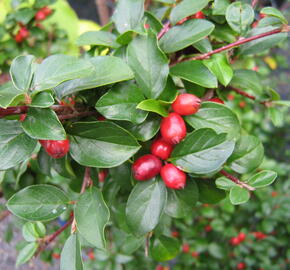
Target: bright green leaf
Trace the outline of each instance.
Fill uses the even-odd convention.
[[[0,86],[0,107],[5,108],[6,108],[11,105],[11,103],[18,98],[21,98],[24,94],[24,92],[17,89],[17,87],[16,89],[11,81]]]
[[[116,36],[109,32],[105,31],[88,31],[90,32],[86,32],[79,36],[79,37],[76,42],[77,45],[80,46],[88,45],[95,46],[101,46],[110,47],[114,48],[118,46],[115,41],[116,40]]]
[[[25,263],[31,259],[36,251],[38,247],[38,243],[34,242],[27,244],[25,247],[20,250],[20,252],[17,257],[16,262],[16,266],[18,266]]]
[[[273,183],[277,177],[277,173],[273,171],[268,170],[264,170],[260,172],[251,177],[246,183],[255,188],[260,188],[265,187]]]
[[[151,99],[147,99],[139,103],[136,108],[146,111],[154,112],[159,114],[160,115],[164,117],[168,116],[168,112],[167,110],[162,103],[158,100]]]
[[[244,188],[238,187],[240,186],[235,186],[230,189],[230,193],[229,197],[232,204],[237,205],[245,203],[249,200],[250,196],[250,194],[248,190]]]

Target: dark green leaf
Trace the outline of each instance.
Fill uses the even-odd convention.
[[[54,103],[54,99],[51,93],[46,91],[44,91],[37,94],[33,97],[32,102],[30,105],[32,107],[46,108],[52,106]]]
[[[69,201],[69,200],[63,191],[56,187],[51,185],[33,185],[25,188],[21,190],[12,196],[7,203],[8,209],[15,215],[21,218],[32,221],[46,221],[51,220],[57,217],[66,210],[66,205]]]
[[[249,200],[250,196],[250,194],[248,190],[244,188],[238,187],[240,186],[235,186],[230,189],[230,195],[229,197],[232,204],[237,205],[245,203]]]
[[[142,123],[147,117],[148,113],[143,111],[136,108],[137,104],[138,104],[145,99],[141,91],[135,84],[131,83],[123,83],[117,85],[101,97],[96,104],[96,109],[104,116],[108,119],[117,120],[126,120],[136,124]]]
[[[147,99],[139,103],[136,108],[146,111],[149,111],[157,113],[162,116],[164,117],[168,116],[168,112],[167,110],[162,103],[158,100],[151,99]]]
[[[155,238],[153,245],[150,246],[150,254],[155,261],[157,261],[161,262],[170,260],[176,257],[180,251],[180,244],[178,240],[174,238],[171,238],[163,235],[156,239]]]
[[[157,44],[157,40],[156,35],[149,31],[147,35],[139,36],[136,38],[129,44],[127,52],[128,62],[135,74],[136,80],[144,94],[147,98],[151,98],[155,99],[160,95],[164,88],[166,84],[169,71],[168,61],[166,57],[163,53],[159,48]]]
[[[201,53],[205,53],[209,52],[213,50],[212,47],[212,46],[209,40],[207,39],[203,39],[193,44],[193,47],[200,51]]]
[[[21,249],[19,254],[18,254],[16,262],[16,266],[18,266],[25,263],[31,259],[36,251],[38,247],[38,243],[34,242],[30,243],[28,243],[25,247]]]
[[[61,253],[60,270],[83,270],[83,265],[81,252],[81,248],[77,234],[72,234],[66,241],[64,245],[63,249]]]
[[[155,179],[154,180],[142,182],[138,183],[133,189],[128,199],[126,210],[127,223],[131,229],[134,235],[141,236],[153,230],[158,224],[166,203],[167,195],[166,189],[164,184],[161,180]]]
[[[214,182],[209,180],[199,180],[197,181],[199,192],[199,201],[203,203],[206,203],[213,204],[217,203],[226,197],[226,195],[225,191],[222,190],[217,188],[214,184]]]
[[[21,91],[28,91],[30,86],[33,75],[34,69],[33,63],[35,59],[35,57],[31,55],[26,55],[28,56],[19,56],[14,59],[11,64],[10,73],[11,78],[13,83],[15,87],[16,88]]]
[[[104,233],[105,227],[109,221],[110,215],[109,209],[104,201],[102,194],[97,188],[93,187],[81,195],[76,205],[75,212],[75,217],[78,230],[83,237],[91,244],[98,248],[105,248],[106,246],[105,238]]]
[[[86,166],[104,168],[108,168],[118,166],[127,160],[139,150],[140,146],[133,136],[128,131],[111,122],[102,121],[104,122],[95,121],[95,122],[81,123],[81,122],[73,124],[69,131],[71,135],[71,147],[70,154],[79,164]]]
[[[170,70],[171,75],[179,77],[183,79],[194,83],[201,86],[208,88],[216,88],[218,84],[217,79],[207,68],[201,61],[186,61],[172,67]]]
[[[32,139],[24,133],[19,122],[17,121],[8,120],[0,119],[0,170],[6,170],[15,166],[28,159],[31,155],[36,147],[37,141]]]
[[[251,177],[247,182],[249,185],[255,188],[260,188],[265,187],[273,183],[277,177],[277,173],[273,171],[265,170],[264,170],[260,172]]]
[[[201,107],[197,113],[189,116],[185,117],[186,122],[194,128],[196,129],[205,128],[210,128],[214,129],[218,133],[227,133],[227,138],[238,138],[240,135],[240,124],[238,119],[235,113],[231,109],[224,105],[212,102],[203,102]]]
[[[162,50],[166,53],[170,53],[178,51],[191,45],[201,40],[210,34],[214,29],[214,24],[206,20],[189,20],[181,25],[172,27],[160,40],[160,46]]]
[[[115,41],[116,40],[116,36],[109,32],[105,31],[89,31],[91,32],[86,32],[79,36],[79,37],[76,42],[77,45],[80,46],[88,45],[99,46],[111,47],[114,48],[118,46]]]
[[[16,89],[11,81],[0,86],[0,107],[5,108],[6,108],[12,104],[17,98],[21,98],[24,94],[24,92],[17,89],[17,87]]]
[[[92,73],[88,77],[68,81],[62,84],[55,88],[55,91],[58,97],[61,98],[65,96],[79,91],[93,88],[114,83],[121,81],[125,81],[133,78],[134,77],[133,73],[126,63],[121,59],[117,57],[111,56],[99,56],[89,59],[94,68]]]
[[[22,123],[22,126],[25,132],[31,137],[36,139],[51,140],[66,140],[66,135],[65,131],[56,114],[54,111],[48,108],[32,108],[32,106],[29,110],[25,119]]]
[[[178,166],[184,171],[189,173],[202,174],[206,174],[211,173],[219,169],[232,153],[233,152],[235,143],[232,141],[227,141],[225,134],[217,134],[214,130],[207,128],[203,128],[195,131],[187,135],[185,139],[176,146],[169,159],[173,163]]]
[[[230,1],[228,0],[214,0],[213,9],[212,13],[214,14],[212,15],[224,15],[226,14],[226,10],[229,5],[230,5]]]

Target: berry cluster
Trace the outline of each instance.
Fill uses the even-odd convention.
[[[183,140],[186,136],[186,124],[182,117],[182,116],[191,115],[197,113],[201,105],[201,101],[196,95],[185,93],[177,96],[176,100],[172,103],[171,107],[172,111],[168,116],[163,118],[161,122],[160,129],[161,137],[154,141],[151,146],[151,154],[149,154],[142,156],[135,161],[132,167],[133,175],[136,180],[142,181],[151,179],[160,173],[162,179],[167,187],[174,189],[183,189],[186,183],[186,174],[176,166],[166,162],[163,166],[161,160],[167,160],[170,156],[174,146]],[[223,101],[217,98],[214,98],[208,101],[223,103]]]
[[[246,238],[246,234],[241,232],[237,235],[237,236],[230,239],[230,241],[231,245],[236,246],[243,242],[243,240],[244,242]]]

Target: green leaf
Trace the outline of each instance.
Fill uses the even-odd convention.
[[[209,254],[215,258],[218,259],[223,259],[225,257],[225,253],[226,253],[223,247],[224,246],[216,243],[210,243],[208,247]]]
[[[165,210],[165,213],[170,216],[176,218],[184,218],[188,216],[191,216],[193,212],[193,208],[197,202],[198,200],[198,189],[197,185],[195,181],[191,179],[187,179],[187,183],[185,188],[180,190],[168,189],[168,195],[167,202]]]
[[[66,205],[69,201],[68,197],[67,197],[63,191],[56,187],[51,185],[33,185],[25,188],[21,190],[15,194],[8,200],[7,204],[7,208],[15,215],[21,218],[31,221],[46,221],[54,219],[66,210]]]
[[[262,53],[266,50],[274,47],[278,44],[287,39],[287,33],[278,33],[254,40],[245,44],[241,45],[239,48],[241,54],[244,55],[258,54]],[[265,26],[267,27],[257,27],[251,30],[247,36],[245,37],[250,37],[277,29],[277,27],[269,26]]]
[[[25,119],[22,123],[23,130],[31,137],[36,139],[51,140],[66,140],[66,135],[65,131],[56,114],[54,111],[48,108],[34,108],[30,107],[28,111],[27,115]]]
[[[260,188],[265,187],[273,183],[277,177],[277,173],[273,171],[268,170],[264,170],[260,172],[251,177],[246,183],[255,188]]]
[[[232,169],[238,173],[242,174],[250,172],[256,169],[260,165],[263,160],[264,156],[264,151],[263,146],[259,139],[257,137],[250,135],[241,135],[240,139],[237,142],[234,151],[232,155],[229,159],[228,161],[229,165]]]
[[[138,32],[131,30],[129,30],[125,32],[120,35],[116,38],[116,42],[122,45],[128,45],[133,39],[137,34],[139,34]]]
[[[243,34],[251,24],[254,20],[254,11],[251,5],[238,1],[231,4],[227,7],[226,14],[226,19],[231,28],[238,33],[239,33]]]
[[[250,196],[250,194],[248,190],[244,188],[238,187],[240,186],[235,186],[230,189],[230,193],[229,197],[232,204],[237,205],[245,203],[249,200]]]
[[[108,223],[110,217],[110,213],[108,208],[99,189],[93,187],[81,195],[76,205],[75,212],[75,217],[78,230],[83,237],[91,244],[98,248],[105,248],[106,244],[104,233],[105,227]]]
[[[24,92],[17,89],[17,87],[16,89],[11,81],[0,86],[0,107],[5,108],[9,107],[17,98],[21,98],[24,94]]]
[[[140,182],[136,184],[129,196],[126,208],[126,212],[127,224],[131,229],[133,234],[137,236],[141,236],[147,233],[152,231],[158,224],[165,207],[167,196],[166,189],[164,183],[160,180],[156,179],[150,181]]]
[[[137,104],[145,99],[141,91],[137,86],[132,83],[122,83],[124,84],[119,84],[114,87],[100,98],[96,104],[95,108],[104,116],[108,119],[117,120],[126,120],[136,124],[142,123],[146,118],[148,114],[142,110],[138,110]]]
[[[173,151],[169,160],[179,167],[184,171],[189,173],[200,174],[206,174],[214,172],[219,169],[233,152],[235,143],[232,141],[226,141],[226,134],[217,134],[214,130],[207,128],[202,128],[188,134],[184,140],[177,145]]]
[[[238,119],[235,113],[231,109],[224,105],[212,102],[203,102],[199,111],[195,114],[185,117],[186,122],[194,128],[196,129],[205,128],[210,128],[214,129],[218,133],[227,133],[227,136],[229,139],[234,138],[238,138],[240,135],[240,124]]]
[[[146,111],[154,112],[159,114],[160,115],[164,117],[168,116],[168,112],[167,110],[162,103],[158,100],[151,99],[147,99],[139,103],[136,108]]]
[[[23,8],[16,10],[17,11],[13,14],[15,18],[15,19],[17,22],[21,22],[22,24],[27,25],[30,21],[35,15],[36,11],[34,9],[28,8]]]
[[[261,82],[261,80],[258,75],[257,72],[250,70],[244,70],[240,69],[242,70],[236,70],[235,69],[233,78],[229,85],[239,88],[253,94],[257,95],[261,95],[263,92],[263,88]]]
[[[19,122],[10,120],[0,119],[0,170],[6,170],[15,166],[28,159],[31,155],[36,147],[37,141],[32,139],[24,133]]]
[[[37,222],[31,223],[33,222],[26,222],[22,228],[22,234],[25,240],[29,242],[33,242],[37,240],[37,239],[45,236],[46,229],[42,222]]]
[[[282,23],[287,24],[288,24],[288,22],[286,18],[284,16],[278,9],[271,7],[264,7],[260,12],[260,14],[264,14],[266,15],[275,17],[281,20]]]
[[[212,73],[216,76],[220,83],[226,86],[229,84],[233,76],[233,71],[227,60],[226,56],[223,54],[214,54],[210,59],[206,60],[203,61],[203,62]]]
[[[146,22],[150,25],[150,29],[153,29],[154,32],[159,33],[163,27],[163,26],[160,20],[152,13],[148,11],[145,11]]]
[[[230,5],[230,1],[228,0],[214,0],[213,9],[212,14],[215,15],[224,15],[226,14],[226,10],[229,5]]]
[[[54,103],[54,99],[51,93],[46,91],[44,91],[35,95],[32,99],[32,103],[29,105],[32,107],[46,108],[52,106]]]
[[[74,160],[84,166],[103,168],[108,168],[118,166],[127,160],[139,150],[140,146],[133,136],[128,131],[111,122],[103,121],[98,121],[94,122],[85,123],[85,122],[74,123],[69,130],[69,134],[71,134],[71,142],[70,153]]]
[[[200,1],[192,0],[183,0],[183,1],[176,5],[172,10],[170,14],[170,22],[171,20],[172,24],[175,24],[182,19],[197,12],[201,10],[208,5],[209,0],[198,0]]]
[[[141,22],[144,12],[144,0],[120,0],[117,2],[117,6],[113,15],[113,22],[114,22],[119,33],[123,33],[129,30],[133,30],[137,28]]]
[[[282,127],[284,122],[284,112],[279,108],[273,107],[269,107],[268,109],[268,113],[271,120],[276,127]]]
[[[206,203],[213,204],[217,203],[226,197],[226,195],[225,191],[222,190],[217,188],[211,180],[206,180],[202,179],[202,180],[197,181],[199,192],[199,201],[203,203]]]
[[[178,240],[174,238],[166,237],[168,236],[161,235],[159,238],[155,239],[153,245],[150,245],[150,254],[152,258],[156,261],[157,261],[161,262],[170,260],[174,258],[179,254],[180,250],[180,244]]]
[[[201,86],[208,88],[217,88],[218,83],[217,79],[207,68],[201,61],[186,61],[173,66],[170,70],[170,74],[174,76],[179,77],[183,79],[194,83]]]
[[[68,81],[63,83],[54,89],[58,97],[61,98],[67,95],[83,90],[89,89],[122,81],[130,80],[134,77],[133,73],[127,64],[121,59],[117,57],[111,56],[99,56],[89,59],[94,68],[92,73],[90,75],[83,78]]]
[[[201,40],[207,36],[213,31],[215,26],[210,22],[206,20],[189,20],[181,25],[175,26],[171,28],[168,32],[166,32],[160,40],[160,46],[162,50],[166,53],[170,53],[178,51],[191,45]]]
[[[80,243],[77,234],[72,234],[66,241],[62,250],[61,255],[60,266],[60,270],[83,270],[83,266]]]
[[[232,181],[229,179],[225,177],[220,177],[216,179],[215,183],[218,188],[225,190],[227,190],[227,191],[231,189],[231,188],[236,186],[236,184]]]
[[[270,102],[274,105],[276,105],[285,106],[290,107],[290,100],[275,100]]]
[[[18,266],[25,263],[31,259],[36,251],[38,247],[38,243],[34,242],[30,243],[28,243],[25,247],[21,249],[17,257],[16,262],[16,266]]]
[[[36,58],[32,55],[29,55],[25,56],[19,56],[14,59],[11,64],[10,71],[10,73],[11,79],[14,85],[18,90],[27,92],[29,90],[33,75],[34,69],[34,67],[33,63],[35,59]]]
[[[87,60],[77,58],[73,56],[65,55],[52,55],[45,59],[41,64],[37,66],[35,71],[33,83],[32,90],[40,91],[50,89],[57,86],[61,83],[66,81],[84,77],[93,72],[93,67],[91,63]]]
[[[201,53],[205,53],[209,52],[213,50],[212,47],[212,46],[209,40],[207,39],[203,39],[193,44],[193,47],[200,51]]]
[[[102,46],[114,48],[118,47],[118,46],[115,41],[116,40],[116,36],[109,32],[105,31],[88,31],[90,32],[86,32],[79,36],[79,37],[76,42],[77,45],[80,46],[88,45],[95,46]]]
[[[133,71],[134,71],[136,80],[141,89],[146,97],[155,99],[160,95],[164,88],[166,84],[169,71],[168,60],[164,54],[159,48],[157,44],[157,40],[156,35],[149,31],[147,35],[139,36],[134,39],[129,45],[127,50],[127,54],[128,62]]]

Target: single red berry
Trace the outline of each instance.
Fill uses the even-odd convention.
[[[246,239],[246,234],[241,232],[241,234],[240,232],[237,237],[241,243],[242,242]]]
[[[148,24],[144,24],[144,28],[147,29],[151,28],[150,27],[150,25]]]
[[[156,270],[164,270],[163,266],[159,265],[157,265],[155,269]]]
[[[140,180],[141,181],[150,179],[157,175],[160,171],[162,166],[162,163],[160,159],[155,156],[151,154],[147,154],[147,155],[142,156],[135,161],[132,167],[133,175],[136,180]]]
[[[189,253],[190,249],[190,248],[189,244],[186,243],[182,245],[182,252],[185,253]]]
[[[218,98],[211,98],[213,99],[209,99],[208,101],[217,103],[224,104],[224,101]]]
[[[103,183],[104,182],[106,177],[108,174],[108,170],[106,169],[100,169],[98,175],[99,182]]]
[[[36,21],[41,21],[46,19],[47,15],[41,10],[40,10],[36,13],[35,18]]]
[[[180,115],[189,115],[194,114],[198,111],[200,107],[201,101],[198,97],[192,94],[185,93],[177,96],[176,100],[172,103],[172,110]]]
[[[98,122],[99,121],[103,121],[108,120],[103,116],[101,115],[97,117]]]
[[[195,16],[196,19],[204,19],[205,17],[204,13],[201,11],[200,11],[196,13]]]
[[[245,101],[241,101],[239,104],[240,109],[241,108],[245,108],[246,106],[246,102]]]
[[[267,235],[262,232],[258,232],[260,231],[256,232],[253,232],[253,236],[254,235],[256,239],[261,240],[265,239],[267,236]]]
[[[164,140],[172,144],[176,144],[180,142],[186,135],[186,127],[185,123],[183,119],[179,114],[175,113],[170,113],[168,116],[162,119],[160,129],[162,137]]]
[[[259,15],[261,19],[266,17],[267,15],[268,14],[260,13]]]
[[[54,11],[52,9],[47,6],[44,7],[40,10],[47,16],[48,16]]]
[[[164,160],[168,159],[169,158],[171,153],[173,149],[173,148],[172,144],[169,143],[164,140],[164,139],[161,138],[154,141],[151,146],[151,153],[156,156]]]
[[[58,253],[52,253],[52,257],[55,259],[60,259],[60,254]]]
[[[95,260],[95,256],[93,251],[90,251],[88,254],[89,259],[91,260]]]
[[[191,254],[191,256],[195,258],[199,257],[199,253],[195,251],[194,250]]]
[[[210,225],[206,225],[208,226],[205,226],[204,230],[207,232],[213,231],[212,230],[212,226]]]
[[[278,192],[274,191],[271,193],[272,198],[273,197],[277,197],[278,196]]]
[[[20,33],[19,32],[15,35],[14,39],[17,43],[21,43],[25,40],[24,39]]]
[[[256,28],[258,25],[259,21],[256,21],[252,23],[252,28]]]
[[[180,234],[179,233],[178,231],[172,231],[171,234],[172,237],[177,238],[178,238]]]
[[[234,246],[236,246],[240,244],[240,242],[239,238],[235,237],[234,237],[230,239],[230,244]]]
[[[17,32],[25,39],[29,37],[30,33],[26,27],[23,27]]]
[[[239,264],[238,262],[237,269],[240,270],[246,269],[246,264],[242,262],[240,262]]]
[[[186,181],[186,174],[182,171],[172,164],[167,164],[161,168],[160,174],[166,186],[173,189],[179,189],[184,188]]]
[[[39,140],[39,141],[49,156],[53,157],[54,158],[60,158],[65,156],[69,150],[70,144],[68,139],[64,140]]]
[[[259,67],[257,66],[255,66],[251,69],[254,71],[258,72],[259,71]]]
[[[227,99],[231,101],[235,99],[235,96],[231,94],[228,94],[227,97]]]
[[[21,114],[19,120],[21,122],[23,122],[25,119],[27,115],[28,114]]]

